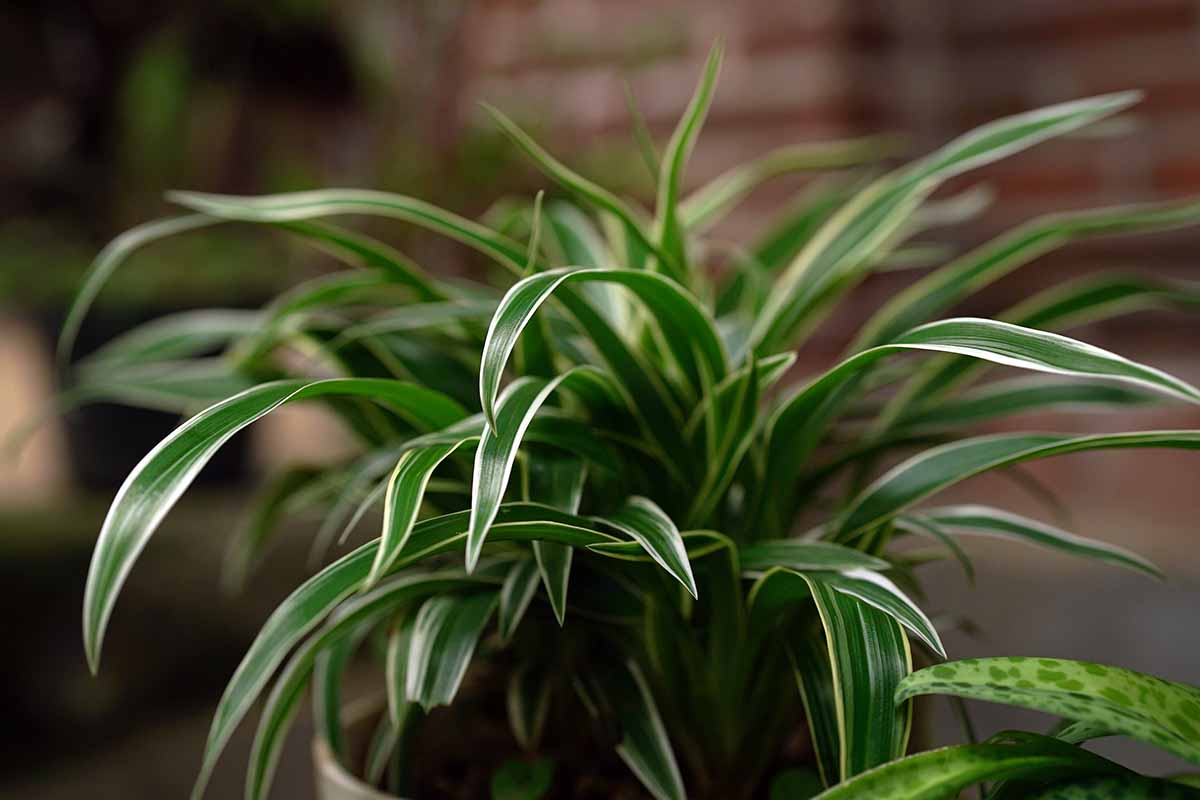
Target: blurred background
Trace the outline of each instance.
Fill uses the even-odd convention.
[[[1200,194],[1200,5],[1194,0],[983,0],[886,2],[741,0],[215,0],[151,4],[120,0],[7,0],[0,31],[0,434],[46,410],[57,391],[52,344],[73,291],[94,253],[123,228],[170,212],[161,195],[171,187],[246,194],[345,185],[403,191],[475,216],[512,193],[527,196],[545,184],[485,120],[477,101],[487,100],[516,117],[577,169],[628,195],[650,198],[652,189],[633,144],[626,85],[656,138],[665,139],[692,90],[703,56],[718,35],[729,48],[714,107],[687,178],[694,185],[772,146],[883,131],[904,132],[915,154],[987,119],[1066,99],[1132,87],[1147,93],[1123,131],[1047,144],[971,177],[994,190],[995,204],[980,220],[939,235],[958,249],[1044,211]],[[332,457],[344,443],[320,414],[289,407],[230,444],[171,517],[134,572],[114,618],[101,676],[87,676],[77,627],[87,560],[104,511],[125,473],[178,421],[162,414],[95,405],[41,427],[19,460],[0,463],[0,616],[7,645],[0,674],[0,797],[184,797],[196,772],[209,717],[221,689],[263,618],[306,568],[303,537],[292,537],[247,592],[230,598],[217,591],[221,547],[242,516],[248,493],[281,464]],[[1075,456],[1039,464],[1031,471],[1059,493],[1078,532],[1134,547],[1166,568],[1166,584],[1025,550],[976,543],[980,573],[974,590],[952,567],[932,568],[928,610],[966,609],[980,631],[948,636],[951,655],[1028,654],[1101,660],[1200,685],[1200,548],[1196,546],[1200,460],[1164,451]],[[105,289],[82,331],[81,353],[150,316],[197,306],[251,307],[327,265],[269,236],[222,228],[220,235],[194,234],[139,254]],[[1113,267],[1200,280],[1200,229],[1075,246],[1023,269],[970,303],[966,313],[991,314],[1067,276]],[[1141,314],[1075,331],[1080,337],[1200,383],[1200,316]],[[896,272],[871,280],[802,355],[804,370],[816,369],[833,359],[866,314],[913,277]],[[1019,425],[1052,430],[1200,427],[1196,410],[1164,407],[1112,416],[1042,416]],[[735,241],[753,232],[804,183],[782,179],[755,194],[717,234]],[[458,248],[395,224],[386,233],[431,269],[462,272],[479,266]],[[954,495],[1047,517],[1045,506],[1014,482],[991,479],[964,484]],[[308,798],[307,739],[302,722],[281,765],[278,797]],[[247,734],[224,758],[209,796],[239,794]],[[1101,749],[1151,771],[1177,766],[1146,748],[1108,743]],[[981,733],[1007,725],[1042,725],[1036,716],[980,706]],[[958,737],[949,716],[932,706],[924,735],[937,743]]]

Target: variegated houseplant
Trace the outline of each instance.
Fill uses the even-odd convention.
[[[118,493],[99,536],[86,589],[83,640],[93,670],[124,579],[163,518],[207,460],[234,433],[289,402],[316,401],[341,420],[361,445],[355,458],[280,475],[234,552],[233,571],[243,578],[258,560],[280,515],[300,507],[327,507],[326,538],[370,506],[383,508],[379,537],[335,559],[296,589],[266,622],[219,703],[195,795],[236,726],[264,699],[245,791],[250,800],[266,796],[287,726],[310,687],[319,731],[330,750],[367,783],[420,800],[421,767],[409,757],[433,712],[473,682],[502,684],[512,733],[508,754],[475,748],[498,797],[577,796],[574,775],[615,750],[632,775],[625,780],[658,798],[797,797],[940,798],[988,781],[992,797],[1198,797],[1200,791],[1180,781],[1139,776],[1078,746],[1097,735],[1130,735],[1200,764],[1200,691],[1117,668],[1068,661],[1008,658],[948,662],[936,627],[912,599],[921,563],[899,544],[922,535],[961,555],[959,534],[985,533],[1157,575],[1150,563],[1121,549],[986,505],[928,507],[925,499],[971,476],[1054,455],[1115,447],[1200,448],[1200,430],[1159,430],[1090,435],[1014,432],[971,435],[974,426],[1025,411],[1079,406],[1122,408],[1155,397],[1200,404],[1200,390],[1166,373],[1053,332],[1133,310],[1200,303],[1200,288],[1134,275],[1096,275],[1034,296],[997,319],[940,318],[958,302],[1049,251],[1081,238],[1168,229],[1200,221],[1200,201],[1094,210],[1043,217],[933,268],[864,322],[843,361],[817,376],[786,378],[797,353],[828,312],[872,271],[890,268],[910,255],[919,232],[964,214],[962,198],[933,198],[948,179],[1122,112],[1138,99],[1130,92],[1067,103],[990,123],[874,180],[819,184],[742,250],[716,247],[707,232],[761,182],[784,172],[840,170],[878,161],[885,139],[798,146],[746,163],[685,197],[682,174],[713,95],[722,52],[717,46],[659,164],[652,214],[573,172],[497,111],[495,121],[554,183],[556,195],[472,221],[410,197],[368,190],[329,190],[260,197],[171,194],[189,213],[129,230],[101,253],[63,331],[63,355],[101,284],[131,251],[166,237],[233,221],[282,230],[355,268],[300,285],[260,312],[200,311],[157,320],[79,363],[76,393],[195,413],[143,460]],[[934,693],[1005,702],[1063,717],[1049,734],[1006,732],[984,742],[907,755],[913,696]],[[386,244],[324,220],[353,214],[390,218],[438,232],[488,257],[504,275],[496,287],[439,278]],[[388,696],[364,763],[352,763],[337,711],[343,667],[372,641]],[[1043,374],[1035,380],[990,380],[997,365]],[[797,731],[806,731],[812,747],[789,755]]]

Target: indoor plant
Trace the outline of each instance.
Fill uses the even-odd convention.
[[[1200,390],[1165,373],[1049,331],[1139,308],[1198,301],[1196,288],[1106,274],[1033,297],[1000,320],[935,318],[966,296],[1050,249],[1085,236],[1171,228],[1200,220],[1200,201],[1043,217],[936,268],[870,318],[840,365],[773,392],[821,317],[867,274],[894,259],[919,230],[957,208],[929,198],[948,178],[1125,110],[1137,97],[1122,93],[1059,105],[989,124],[862,187],[837,186],[789,213],[718,275],[710,271],[704,231],[758,183],[782,171],[852,166],[874,157],[876,141],[791,149],[753,161],[683,199],[680,178],[715,89],[720,47],[662,156],[653,218],[559,163],[497,111],[497,122],[571,199],[513,209],[484,226],[403,195],[338,189],[251,198],[178,193],[172,198],[194,213],[131,230],[101,254],[65,329],[64,353],[95,290],[130,251],[162,237],[230,220],[270,225],[312,242],[359,269],[298,286],[247,325],[220,313],[163,320],[126,336],[82,367],[80,392],[201,410],[145,458],[118,493],[97,543],[84,602],[84,642],[93,670],[120,585],[163,516],[226,438],[286,402],[322,400],[363,442],[359,459],[281,476],[235,553],[235,571],[247,572],[288,504],[329,502],[334,534],[357,508],[383,505],[381,536],[334,561],[293,592],[267,622],[220,700],[196,793],[237,723],[266,696],[245,788],[250,799],[265,796],[283,735],[308,685],[326,749],[350,765],[337,707],[342,670],[355,650],[375,642],[389,696],[360,771],[374,784],[419,797],[435,767],[404,757],[427,736],[423,715],[473,685],[483,699],[458,737],[500,796],[570,795],[588,781],[607,797],[626,791],[602,764],[613,747],[642,787],[658,798],[788,796],[857,797],[947,797],[985,780],[996,797],[1196,796],[1184,782],[1140,777],[1076,745],[1097,735],[1128,734],[1200,763],[1200,691],[1111,667],[1041,658],[947,662],[935,627],[911,598],[921,560],[894,548],[908,537],[929,536],[960,556],[958,533],[984,532],[1156,574],[1138,555],[987,506],[923,507],[921,501],[968,476],[1055,454],[1127,446],[1200,448],[1200,431],[1156,431],[1080,436],[1040,433],[964,434],[972,425],[1034,408],[1139,403],[1151,394],[1198,404]],[[999,700],[1064,716],[1051,735],[1010,732],[985,742],[905,757],[914,695],[930,693]],[[433,229],[478,250],[505,270],[501,290],[436,279],[389,246],[317,219],[350,213],[387,216]],[[492,685],[502,686],[512,745],[481,747]],[[806,719],[811,742],[812,787],[783,747]],[[1053,379],[975,382],[994,363],[1052,375]],[[229,344],[221,359],[189,359],[217,342]],[[554,761],[514,762],[518,748]]]

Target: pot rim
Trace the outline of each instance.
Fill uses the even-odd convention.
[[[335,756],[328,742],[320,735],[313,737],[311,752],[318,779],[318,796],[324,800],[335,800],[322,790],[327,785],[337,791],[345,792],[345,797],[354,800],[404,800],[397,796],[383,792],[365,782],[346,769]],[[386,701],[374,696],[359,699],[348,704],[341,713],[343,724],[347,727],[364,724],[386,707]]]

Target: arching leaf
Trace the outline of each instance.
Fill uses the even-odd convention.
[[[389,569],[404,547],[415,523],[423,500],[426,488],[434,470],[460,447],[474,439],[464,439],[451,443],[430,445],[426,447],[411,449],[401,455],[387,482],[381,538],[375,561],[366,582],[367,588],[373,586]]]
[[[1136,93],[1119,93],[1061,104],[991,122],[956,139],[917,162],[879,179],[836,213],[780,277],[750,335],[755,351],[770,352],[785,343],[786,339],[826,305],[831,291],[852,283],[889,245],[923,200],[944,181],[1049,139],[1069,132],[1127,108],[1140,98]]]
[[[965,505],[920,510],[919,516],[958,532],[979,534],[1021,541],[1081,557],[1100,561],[1138,571],[1155,578],[1163,578],[1162,572],[1153,564],[1137,554],[1120,547],[1073,534],[1050,525],[1002,510],[978,505]]]
[[[882,521],[923,499],[967,478],[995,468],[1056,455],[1100,449],[1150,447],[1200,449],[1200,431],[1153,431],[1145,432],[1075,436],[1056,434],[997,434],[966,439],[928,450],[894,467],[855,498],[839,521],[836,536],[845,539]]]
[[[681,369],[698,383],[697,351],[705,360],[706,368],[719,379],[726,374],[726,355],[711,319],[697,302],[675,283],[664,277],[646,271],[567,268],[542,272],[524,279],[509,290],[493,317],[485,345],[480,377],[480,399],[485,413],[494,425],[494,409],[502,375],[519,336],[538,309],[559,287],[569,283],[601,282],[618,284],[631,290],[644,302],[662,329]]]
[[[659,260],[659,270],[680,280],[688,278],[689,265],[684,228],[679,206],[682,180],[685,168],[711,104],[724,50],[723,44],[719,41],[711,49],[699,82],[689,103],[677,125],[664,152],[660,168],[657,190],[655,229],[659,248],[666,257]]]
[[[409,700],[417,703],[427,710],[438,705],[448,705],[457,693],[483,630],[497,607],[498,594],[494,591],[463,595],[438,595],[425,601],[414,620],[409,642],[406,676],[406,694]]]
[[[965,788],[984,781],[1023,778],[1049,779],[1073,776],[1121,774],[1120,768],[1096,755],[1053,739],[1032,734],[999,735],[984,743],[941,748],[902,758],[869,771],[831,788],[814,800],[848,800],[865,797],[885,797],[891,800],[953,800]]]
[[[616,512],[596,519],[621,531],[638,542],[651,558],[683,585],[694,598],[698,595],[696,584],[682,536],[669,516],[647,498],[636,496],[629,498]],[[600,544],[590,548],[602,553],[606,545]]]
[[[89,663],[93,671],[97,668],[104,631],[120,589],[133,564],[163,518],[206,463],[233,434],[282,405],[299,400],[335,395],[368,397],[396,409],[418,423],[434,430],[455,423],[465,414],[459,405],[445,396],[421,386],[382,379],[333,379],[313,382],[281,381],[257,386],[216,405],[188,420],[150,452],[125,481],[110,508],[93,554],[84,600],[84,641]]]
[[[1060,659],[1011,657],[975,659],[949,662],[912,673],[896,691],[897,703],[920,694],[949,694],[1025,707],[1100,725],[1108,729],[1154,745],[1194,763],[1200,763],[1200,689],[1117,667]]]

